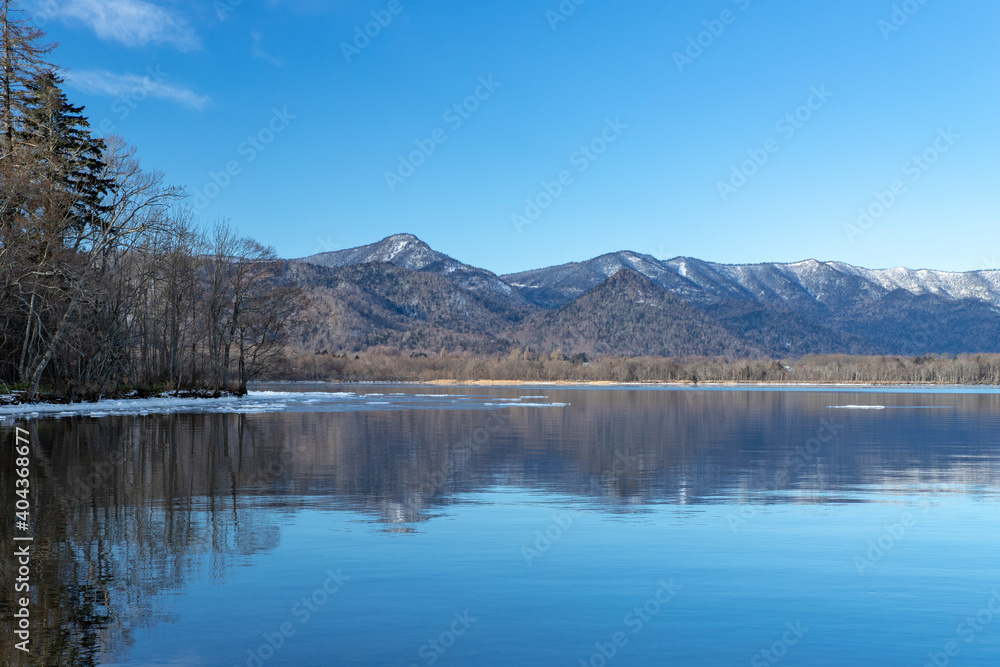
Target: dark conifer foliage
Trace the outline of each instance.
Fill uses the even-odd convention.
[[[51,184],[53,192],[53,205],[66,207],[61,213],[67,218],[69,232],[74,233],[73,246],[78,247],[87,226],[103,225],[103,216],[110,208],[103,202],[115,183],[107,176],[107,165],[104,160],[106,146],[104,141],[91,135],[84,107],[71,104],[61,89],[62,80],[52,70],[41,73],[26,85],[21,109],[21,128],[17,133],[17,139],[25,158],[23,167],[33,182]]]

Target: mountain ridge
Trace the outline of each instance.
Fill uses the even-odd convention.
[[[957,272],[907,268],[869,269],[837,261],[804,260],[788,263],[723,264],[680,256],[667,260],[628,250],[606,253],[592,259],[501,275],[463,263],[434,249],[412,234],[395,234],[372,244],[290,260],[288,265],[333,271],[343,296],[351,279],[357,281],[350,304],[338,301],[335,292],[323,292],[329,313],[391,312],[392,331],[410,333],[381,337],[387,345],[427,352],[435,346],[479,353],[496,352],[516,346],[552,347],[560,341],[597,354],[634,354],[646,348],[650,354],[704,354],[706,350],[745,351],[774,357],[815,353],[912,354],[1000,351],[1000,270]],[[695,340],[671,321],[628,306],[619,299],[613,280],[622,270],[637,275],[663,293],[656,297],[687,325],[703,317],[713,324],[703,329],[710,341]],[[325,344],[362,350],[373,339],[358,328],[354,343],[345,331],[339,341],[326,336]],[[608,308],[627,321],[596,326]],[[307,290],[319,289],[319,273],[307,277],[300,271]],[[421,314],[433,313],[435,335],[427,338],[428,324]],[[629,326],[632,319],[643,320],[654,332]],[[557,316],[550,315],[580,301],[582,306]],[[635,279],[619,283],[635,290]],[[358,314],[358,326],[363,327],[367,316]],[[615,332],[612,342],[597,339]],[[309,336],[303,336],[302,345],[309,348]]]

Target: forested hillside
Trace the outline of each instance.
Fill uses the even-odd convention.
[[[500,355],[527,350],[537,355],[645,356],[795,359],[810,354],[882,355],[945,355],[1000,352],[1000,271],[957,273],[902,269],[870,270],[835,262],[804,261],[793,264],[721,265],[688,258],[662,260],[628,251],[607,254],[587,261],[502,276],[460,262],[434,250],[412,235],[398,234],[369,245],[295,260],[296,280],[323,308],[308,315],[308,327],[295,338],[299,351],[358,354],[370,350],[408,355]]]

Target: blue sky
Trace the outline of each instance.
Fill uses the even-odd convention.
[[[70,99],[86,105],[94,126],[138,145],[144,165],[187,188],[202,220],[226,219],[288,258],[364,244],[397,232],[413,232],[441,252],[500,273],[584,259],[628,248],[664,258],[682,255],[723,262],[839,260],[874,268],[893,266],[955,270],[1000,268],[1000,167],[1000,6],[994,0],[850,0],[822,3],[782,0],[653,1],[511,0],[504,2],[433,2],[422,0],[44,0],[26,4],[59,47],[54,58],[65,70]]]

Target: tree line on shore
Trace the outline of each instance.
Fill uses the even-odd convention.
[[[302,353],[285,358],[267,377],[277,379],[353,382],[363,381],[410,382],[448,381],[601,382],[642,383],[812,383],[1000,385],[1000,354],[933,355],[912,357],[886,356],[812,355],[792,360],[711,358],[707,357],[670,358],[662,357],[609,357],[589,359],[583,354],[568,355],[560,351],[546,355],[518,349],[505,357],[408,356],[384,347],[359,354]]]
[[[298,311],[302,292],[280,281],[284,266],[272,249],[238,235],[226,220],[201,229],[185,206],[184,190],[167,184],[162,173],[142,169],[134,149],[118,136],[95,137],[82,107],[73,105],[64,94],[58,68],[48,60],[53,48],[11,1],[0,4],[0,331],[0,391],[22,390],[24,400],[35,400],[41,391],[59,393],[70,400],[115,395],[131,390],[142,393],[193,388],[245,391],[247,382],[259,374],[279,351],[291,317]]]

